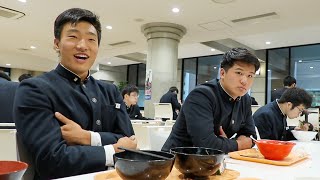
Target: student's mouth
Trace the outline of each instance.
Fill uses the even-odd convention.
[[[74,57],[79,61],[84,61],[88,59],[90,57],[86,54],[80,53],[79,54],[75,54]]]

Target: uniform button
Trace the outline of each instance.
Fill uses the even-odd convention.
[[[86,88],[86,85],[85,84],[81,85],[84,87],[82,88]]]
[[[101,120],[97,119],[99,120],[96,120],[96,123],[99,127],[101,124]]]
[[[236,122],[233,120],[232,119],[231,124],[234,124]]]
[[[97,101],[97,99],[96,98],[92,98],[92,102],[96,103]]]
[[[76,76],[74,79],[75,83],[78,79]]]

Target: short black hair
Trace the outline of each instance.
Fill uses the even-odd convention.
[[[124,99],[125,94],[129,95],[133,92],[137,92],[135,93],[139,94],[139,92],[138,88],[134,85],[128,85],[122,90],[121,94]]]
[[[20,75],[18,79],[19,81],[20,82],[25,79],[31,78],[32,76],[33,75],[27,73],[25,74]]]
[[[54,25],[54,34],[55,38],[60,40],[63,27],[66,23],[76,24],[79,22],[84,21],[89,23],[93,25],[95,28],[97,32],[98,38],[98,43],[100,46],[101,34],[101,24],[99,20],[99,17],[92,12],[88,10],[79,8],[71,8],[61,13],[56,19]]]
[[[283,80],[283,85],[286,86],[290,86],[295,83],[296,83],[296,79],[293,77],[289,75],[290,76],[286,76]]]
[[[174,86],[170,87],[169,90],[171,92],[175,92],[175,90],[178,94],[179,93],[178,88]]]
[[[233,68],[234,63],[238,61],[254,65],[256,72],[260,67],[260,63],[257,57],[248,50],[246,48],[242,48],[238,47],[240,48],[233,48],[225,53],[222,58],[221,64],[221,68],[222,68],[226,71],[228,71],[232,66]]]
[[[3,78],[9,81],[11,81],[11,79],[5,72],[1,71],[0,72],[0,78]]]
[[[278,103],[282,103],[291,102],[293,105],[292,109],[299,105],[302,104],[306,107],[304,108],[310,108],[312,103],[312,98],[310,94],[308,92],[301,88],[293,87],[295,88],[288,88],[282,95],[278,101]]]

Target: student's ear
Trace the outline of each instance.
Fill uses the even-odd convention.
[[[129,97],[129,95],[127,94],[125,94],[123,99],[128,99]]]
[[[54,41],[54,45],[53,49],[58,53],[60,52],[59,47],[59,43],[60,41],[59,40],[55,38]]]
[[[220,70],[220,77],[221,79],[224,78],[226,72],[225,71],[222,67]]]

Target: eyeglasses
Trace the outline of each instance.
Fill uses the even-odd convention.
[[[135,98],[139,98],[139,95],[135,94],[131,94],[129,95]]]
[[[301,110],[297,105],[296,107],[299,111],[299,113],[303,113],[304,109]]]

